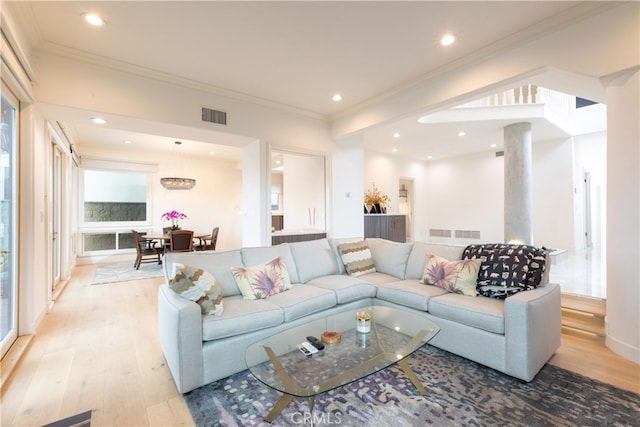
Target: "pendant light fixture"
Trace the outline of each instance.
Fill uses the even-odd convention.
[[[177,177],[162,177],[160,180],[162,186],[169,190],[189,190],[193,188],[196,184],[196,180],[191,178]],[[177,154],[178,149],[176,147],[178,147],[183,143],[180,141],[175,141],[174,144],[176,144],[174,148]]]

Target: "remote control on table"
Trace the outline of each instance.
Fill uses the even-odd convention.
[[[317,338],[313,336],[307,336],[306,338],[308,342],[318,350],[323,350],[325,347],[324,343],[320,340]]]
[[[305,341],[297,345],[297,347],[301,352],[307,356],[311,356],[313,354],[318,352],[318,349],[313,346],[309,342]]]

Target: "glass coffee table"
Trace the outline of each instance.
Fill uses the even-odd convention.
[[[437,334],[440,329],[435,323],[422,316],[403,310],[378,305],[323,317],[273,335],[249,346],[246,351],[245,358],[249,370],[260,382],[284,394],[264,420],[271,423],[295,397],[309,399],[310,411],[312,413],[315,396],[364,378],[397,363],[420,393],[424,396],[428,393],[408,364],[407,358]],[[324,343],[325,348],[310,356],[306,356],[296,347],[310,335],[319,339],[324,331],[340,332],[340,342],[332,344]],[[356,328],[356,315],[367,311],[372,319],[367,325],[370,332],[362,332],[362,323]]]

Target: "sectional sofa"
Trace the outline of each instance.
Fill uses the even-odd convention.
[[[375,271],[357,277],[346,273],[338,245],[350,239],[335,240],[327,238],[313,241],[290,243],[267,247],[253,247],[221,252],[166,253],[163,265],[166,283],[160,286],[158,298],[158,324],[160,341],[165,358],[179,392],[184,393],[245,369],[244,353],[247,346],[267,336],[328,314],[374,305],[398,307],[415,312],[437,323],[441,329],[430,344],[525,381],[530,381],[559,347],[561,330],[560,286],[548,282],[548,268],[535,289],[515,294],[505,299],[468,296],[450,292],[440,287],[421,283],[427,255],[434,254],[449,260],[460,260],[465,246],[425,243],[397,243],[380,239],[364,239],[375,264]],[[292,285],[287,291],[261,299],[245,300],[241,294],[231,268],[265,263],[277,257],[283,257]],[[199,268],[212,274],[219,285],[224,309],[222,315],[203,315],[200,306],[173,291],[169,285],[174,267],[181,264]]]

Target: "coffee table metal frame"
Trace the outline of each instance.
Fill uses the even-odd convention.
[[[429,394],[409,365],[407,358],[436,335],[440,328],[435,323],[424,317],[405,310],[379,306],[370,306],[323,317],[275,334],[249,346],[245,353],[248,369],[259,381],[283,394],[265,418],[266,422],[272,422],[295,397],[307,399],[312,414],[315,396],[319,394],[364,378],[396,363],[422,395]],[[340,331],[343,337],[338,344],[325,344],[325,349],[312,356],[304,356],[295,346],[311,335],[318,337],[325,330]],[[355,313],[368,309],[372,315],[371,333],[363,334],[356,332]]]

